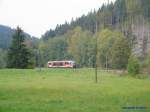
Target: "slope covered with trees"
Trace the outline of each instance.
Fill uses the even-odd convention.
[[[61,25],[57,25],[56,29],[51,29],[45,33],[42,37],[40,45],[41,53],[42,51],[42,56],[47,56],[42,58],[43,65],[49,60],[72,59],[76,61],[80,66],[93,67],[95,66],[95,59],[97,57],[98,65],[103,67],[116,68],[120,69],[122,68],[126,68],[128,63],[128,59],[131,54],[136,56],[143,64],[150,51],[150,13],[149,15],[150,9],[150,0],[117,0],[113,3],[103,4],[98,10],[92,11],[87,14],[80,17],[74,20],[69,23],[65,22],[65,23]],[[61,39],[65,44],[58,47],[58,44],[52,44],[52,41]],[[95,57],[95,49],[96,40],[98,45],[97,52],[97,56]],[[64,49],[62,53],[57,50],[62,48]],[[51,48],[59,48],[56,50]]]
[[[7,26],[1,25],[0,26],[0,48],[3,49],[7,50],[9,47],[12,41],[12,38],[15,32],[15,29],[13,29]],[[31,37],[31,35],[25,32],[23,32],[25,36],[25,40],[28,41],[29,44],[29,40],[31,44],[31,42],[34,43],[32,42],[39,40],[37,38],[33,37]]]
[[[75,20],[73,20],[69,23],[66,22],[65,24],[59,25],[53,30],[51,29],[45,33],[42,37],[45,41],[46,40],[49,38],[57,37],[61,35],[63,35],[69,30],[73,30],[75,27],[80,26],[83,30],[83,31],[87,30],[93,33],[93,35],[96,31],[96,25],[98,30],[99,31],[105,28],[108,28],[112,30],[116,30],[122,32],[130,41],[131,45],[133,45],[133,51],[138,55],[142,57],[141,55],[147,53],[148,49],[149,51],[150,44],[149,40],[150,24],[149,22],[150,18],[150,13],[149,15],[150,9],[150,1],[148,0],[116,0],[116,2],[102,5],[102,7],[97,11],[89,12],[89,14],[85,16],[85,15]],[[135,48],[139,47],[138,48],[138,49]]]
[[[148,20],[150,19],[150,13],[149,15],[150,9],[150,1],[148,0],[116,0],[116,2],[115,3],[103,4],[101,8],[100,7],[98,11],[92,11],[90,12],[86,15],[84,15],[74,20],[72,19],[73,20],[69,23],[65,22],[65,23],[61,25],[57,25],[55,29],[53,30],[51,29],[45,33],[42,37],[46,40],[46,39],[61,35],[65,34],[68,30],[71,30],[78,26],[82,27],[83,30],[87,30],[93,32],[91,33],[95,33],[96,22],[99,30],[105,27],[116,28],[119,30],[121,26],[124,22],[128,22],[132,19],[136,18],[140,15],[144,17],[147,21]]]
[[[7,66],[7,60],[8,62],[7,57],[7,52],[11,44],[13,39],[13,35],[15,34],[16,30],[17,29],[13,29],[7,26],[1,25],[0,26],[0,68],[3,68]],[[24,36],[25,40],[24,44],[28,46],[27,47],[31,49],[31,50],[35,52],[38,47],[39,39],[34,37],[31,37],[28,33],[24,32],[22,32]],[[34,52],[33,54],[35,54]]]
[[[0,48],[6,49],[7,48],[8,48],[12,40],[12,36],[14,33],[14,29],[10,29],[12,28],[6,26],[0,25]]]

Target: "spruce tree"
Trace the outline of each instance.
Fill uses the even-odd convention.
[[[29,50],[24,43],[25,41],[25,37],[22,29],[18,27],[17,28],[15,34],[14,33],[12,43],[11,45],[8,52],[8,61],[7,59],[8,63],[7,61],[8,68],[28,68],[29,65],[30,67],[30,60],[32,55],[31,54]]]

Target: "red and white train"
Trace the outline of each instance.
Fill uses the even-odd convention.
[[[49,68],[75,68],[76,66],[75,62],[73,61],[48,61],[47,66]]]

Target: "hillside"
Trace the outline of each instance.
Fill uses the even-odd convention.
[[[0,48],[4,48],[2,49],[7,48],[9,47],[7,46],[9,46],[12,39],[12,35],[13,35],[15,30],[10,28],[10,27],[5,26],[1,25],[0,26]]]
[[[97,27],[97,31],[101,31],[103,29],[109,29],[113,31],[118,31],[123,33],[129,40],[131,44],[133,53],[140,57],[143,57],[149,52],[150,48],[150,41],[149,43],[150,37],[150,11],[150,1],[148,0],[133,0],[135,1],[127,0],[116,0],[116,2],[114,3],[104,4],[96,11],[92,11],[87,14],[88,15],[83,15],[77,19],[73,20],[69,23],[65,22],[64,24],[58,25],[55,29],[51,29],[43,34],[42,38],[43,40],[47,40],[50,38],[57,37],[65,35],[68,31],[75,29],[78,26],[80,26],[84,32],[86,30],[91,32],[94,35]]]
[[[7,49],[9,46],[12,40],[12,37],[15,31],[15,29],[13,29],[7,26],[1,25],[0,26],[0,48],[5,49]],[[26,36],[26,40],[35,40],[33,39],[32,39],[30,35],[28,33],[24,32],[25,36]]]

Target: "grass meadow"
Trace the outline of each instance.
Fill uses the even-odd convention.
[[[97,85],[94,81],[94,69],[43,69],[40,71],[37,69],[29,70],[25,69],[21,70],[17,69],[2,69],[0,72],[0,112],[150,112],[150,77],[140,79],[127,76],[121,76],[111,73],[103,72],[98,70],[98,81]]]

